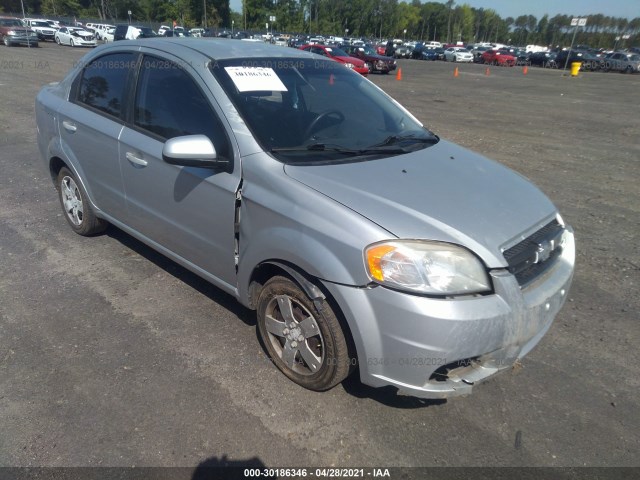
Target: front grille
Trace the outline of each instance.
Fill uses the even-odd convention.
[[[562,252],[562,247],[561,242],[564,231],[564,227],[557,222],[557,220],[552,221],[522,241],[503,252],[510,271],[516,278],[521,287],[527,286],[551,267]]]

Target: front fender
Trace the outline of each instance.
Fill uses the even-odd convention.
[[[249,305],[249,286],[254,270],[267,261],[278,261],[291,265],[308,275],[326,281],[345,285],[362,286],[369,283],[364,263],[363,250],[367,245],[384,239],[395,238],[389,232],[342,204],[286,175],[282,164],[265,155],[243,160],[243,176],[242,197],[239,215],[238,296],[243,305]]]

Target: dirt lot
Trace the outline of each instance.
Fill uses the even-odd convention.
[[[355,378],[325,394],[311,393],[292,384],[266,360],[255,335],[255,318],[232,299],[116,229],[92,239],[78,237],[67,227],[36,147],[33,102],[39,87],[61,77],[84,52],[47,43],[38,49],[0,47],[0,194],[0,466],[195,466],[206,460],[252,461],[269,466],[640,466],[639,282],[640,278],[640,122],[637,117],[640,76],[588,72],[572,79],[555,70],[492,67],[488,75],[481,65],[460,65],[457,78],[450,63],[401,60],[402,79],[376,74],[370,79],[400,101],[437,134],[500,161],[531,179],[558,205],[566,221],[575,228],[578,245],[577,270],[569,301],[543,341],[523,362],[525,368],[490,379],[468,397],[441,402],[424,401],[363,387]]]

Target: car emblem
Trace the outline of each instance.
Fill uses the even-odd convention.
[[[535,257],[534,263],[541,263],[545,262],[549,258],[551,254],[554,249],[554,242],[545,240],[537,244],[536,259]]]

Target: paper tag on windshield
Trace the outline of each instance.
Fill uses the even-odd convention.
[[[233,81],[239,92],[260,91],[287,91],[286,87],[272,68],[256,67],[225,67],[225,69]]]

